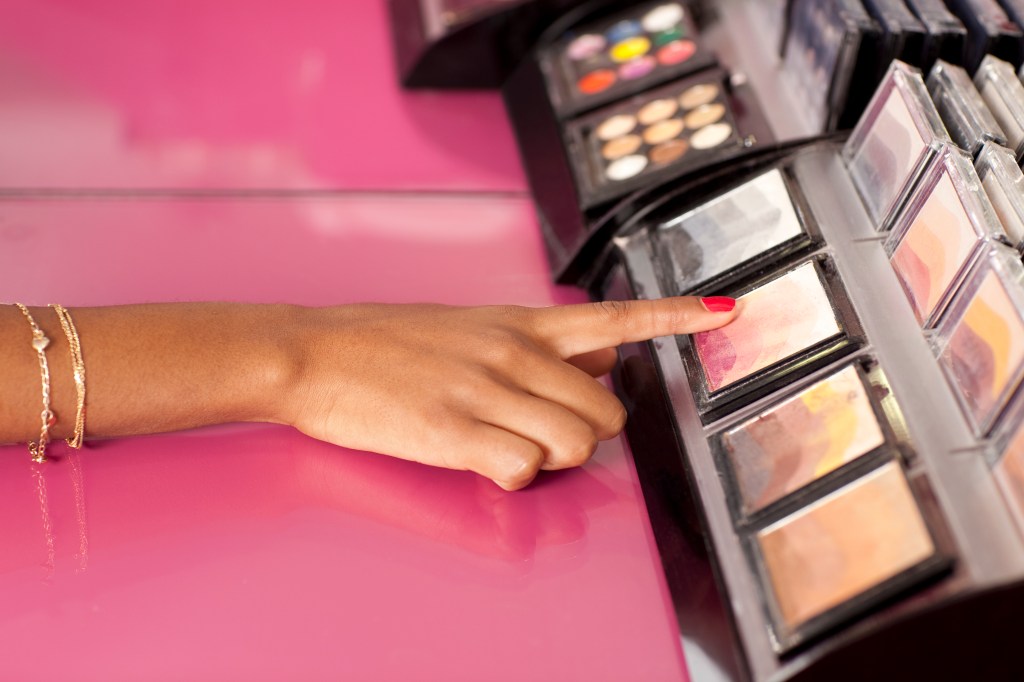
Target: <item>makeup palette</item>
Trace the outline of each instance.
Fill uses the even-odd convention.
[[[833,350],[829,342],[846,340],[842,316],[833,303],[832,284],[826,282],[822,268],[827,266],[827,261],[807,260],[756,283],[738,296],[739,315],[728,326],[692,335],[693,356],[699,371],[702,395],[713,406],[721,392],[723,401],[732,399],[736,393],[755,391],[759,383],[769,383],[776,372],[785,374],[797,364],[807,365],[811,357],[824,349]]]
[[[985,241],[999,238],[1002,230],[991,204],[984,195],[972,190],[981,184],[970,161],[961,150],[946,146],[922,179],[886,244],[891,264],[900,281],[918,322],[924,327],[931,328],[943,312],[956,288]]]
[[[971,426],[979,436],[986,436],[1024,376],[1024,267],[1015,253],[994,244],[986,253],[957,298],[948,318],[939,330],[936,344],[940,362]]]
[[[842,154],[852,180],[874,224],[881,230],[889,229],[895,212],[913,187],[919,175],[936,149],[935,145],[950,140],[919,71],[900,62],[893,63],[844,147]]]
[[[610,194],[620,195],[632,188],[650,182],[650,176],[670,168],[676,169],[707,163],[723,154],[743,149],[745,141],[737,131],[737,126],[720,72],[712,71],[707,74],[679,81],[623,103],[599,110],[568,124],[565,129],[584,205],[600,196]]]
[[[811,630],[827,627],[829,612],[862,610],[904,588],[911,571],[924,568],[937,556],[937,548],[909,484],[898,463],[891,461],[828,495],[754,533],[752,539],[769,599],[769,613],[781,646],[792,645]]]
[[[757,513],[816,482],[885,445],[887,440],[881,424],[882,407],[875,405],[874,389],[878,388],[887,395],[888,388],[871,386],[859,365],[851,364],[816,382],[792,396],[718,435],[715,448],[737,490],[738,512],[741,518]]]
[[[590,109],[643,91],[659,83],[707,68],[715,63],[714,55],[702,48],[699,36],[688,7],[681,2],[663,1],[637,5],[626,11],[574,28],[548,50],[542,62],[555,108],[563,115],[576,115]]]
[[[1018,160],[1024,158],[1024,85],[1019,81],[1012,65],[992,55],[986,55],[974,76],[974,82],[988,108],[1006,134],[1008,146],[1013,150]]]
[[[682,294],[688,294],[701,288],[720,286],[741,275],[752,267],[762,267],[771,260],[809,245],[811,238],[801,217],[805,212],[802,199],[782,168],[774,168],[677,217],[666,220],[658,227],[657,242],[669,265],[675,290]]]
[[[953,141],[974,158],[978,155],[987,141],[1002,145],[1007,144],[1007,136],[993,116],[965,70],[961,67],[939,60],[929,74],[926,84],[944,125]]]

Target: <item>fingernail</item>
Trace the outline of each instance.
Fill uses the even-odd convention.
[[[706,297],[700,299],[702,304],[707,311],[712,312],[730,312],[735,308],[736,300],[730,297],[718,296]]]

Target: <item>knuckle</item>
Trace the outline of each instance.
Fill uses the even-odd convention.
[[[631,319],[633,315],[633,307],[627,301],[605,300],[595,304],[598,310],[610,321],[616,323],[624,323]]]

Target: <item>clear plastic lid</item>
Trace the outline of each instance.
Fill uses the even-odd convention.
[[[987,143],[979,155],[975,163],[982,185],[1001,223],[1010,243],[1019,251],[1024,253],[1024,174],[1017,163],[1014,154],[1008,148],[992,143]]]
[[[927,80],[927,87],[945,126],[953,140],[975,158],[987,141],[1005,145],[1007,141],[1006,135],[972,82],[966,70],[940,59],[932,69]]]
[[[991,55],[986,55],[974,76],[974,82],[984,101],[1007,137],[1007,144],[1015,153],[1018,160],[1024,156],[1024,86],[1018,78],[1011,64]]]
[[[905,200],[934,153],[936,144],[951,140],[931,99],[919,70],[898,60],[893,62],[843,148],[842,155],[854,184],[874,224],[881,230],[889,229],[896,212]]]

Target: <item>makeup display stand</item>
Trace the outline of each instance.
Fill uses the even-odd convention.
[[[960,366],[947,358],[953,334],[989,267],[1009,267],[1015,284],[1024,277],[1018,249],[1010,247],[966,155],[942,140],[937,134],[926,146],[897,192],[869,172],[882,158],[855,131],[852,145],[817,140],[790,151],[749,159],[673,190],[648,195],[649,203],[624,222],[596,282],[595,297],[603,299],[653,299],[685,292],[742,296],[799,274],[822,286],[830,301],[822,305],[804,288],[782,298],[775,326],[809,325],[802,352],[730,385],[715,373],[713,334],[661,339],[624,347],[614,383],[631,413],[627,429],[676,609],[691,677],[695,680],[1019,679],[1024,670],[1006,622],[1024,607],[1024,535],[1004,476],[993,474],[993,463],[1019,426],[1024,396],[1012,403],[1003,427],[991,430],[991,413],[976,421],[952,386]],[[758,506],[742,490],[743,472],[727,457],[729,433],[748,438],[754,425],[798,398],[845,372],[859,376],[881,430],[872,450]],[[666,248],[664,233],[708,213],[718,197],[732,197],[738,210],[760,216],[764,201],[738,193],[754,185],[770,190],[772,177],[784,179],[807,239],[757,257],[698,287],[686,286],[679,263]],[[898,273],[909,231],[932,223],[929,212],[949,203],[943,192],[955,191],[978,236],[964,267],[949,272],[957,295],[923,311],[911,305],[904,287],[916,285]],[[846,592],[844,598],[806,606],[857,572],[860,556],[884,556],[883,546],[906,553],[895,569]],[[856,496],[870,487],[890,489],[891,514],[874,516]],[[825,532],[852,555],[828,551],[799,560],[802,543]],[[811,331],[829,304],[840,333]],[[871,208],[860,198],[872,182],[890,190]],[[875,130],[890,131],[885,109],[872,113]],[[922,132],[935,125],[936,115],[910,117]],[[886,166],[888,178],[904,176],[899,167]],[[771,322],[755,333],[772,338]],[[1008,470],[1020,464],[1016,459],[998,466]]]

